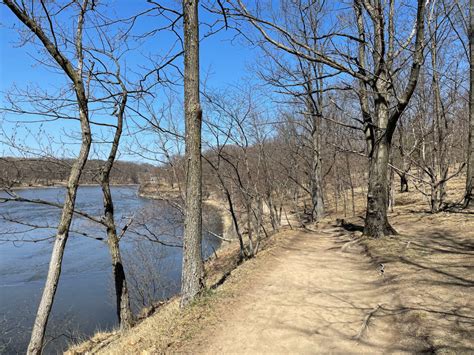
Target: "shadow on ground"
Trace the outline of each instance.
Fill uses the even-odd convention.
[[[382,306],[383,313],[396,318],[401,327],[401,334],[404,334],[406,347],[429,353],[443,352],[466,353],[474,351],[474,306],[472,297],[474,284],[474,224],[466,215],[456,214],[428,215],[413,212],[411,215],[394,218],[394,224],[401,234],[394,237],[377,240],[360,239],[375,264],[384,264],[384,282],[397,299],[397,303]]]

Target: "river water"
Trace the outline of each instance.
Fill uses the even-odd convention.
[[[0,203],[0,353],[24,353],[29,339],[31,328],[44,284],[53,242],[54,228],[59,220],[60,210],[54,207],[20,202]],[[99,330],[108,330],[117,325],[114,303],[111,261],[105,239],[105,228],[83,218],[74,218],[72,229],[64,257],[61,277],[48,327],[46,353],[56,353],[65,348],[69,342],[88,336]],[[180,245],[183,225],[181,214],[167,202],[139,198],[136,186],[112,187],[117,225],[121,228],[133,218],[133,222],[120,243],[124,256],[124,265],[130,285],[135,313],[152,300],[165,299],[179,292],[182,253],[180,247],[164,246],[155,240],[174,245]],[[92,215],[100,217],[102,210],[101,189],[95,185],[79,188],[76,207]],[[66,191],[62,188],[37,188],[16,191],[20,196],[31,199],[39,199],[62,203]],[[222,227],[215,212],[207,211],[204,229],[219,233]],[[203,246],[203,255],[207,258],[219,245],[219,240],[205,232]],[[31,241],[45,239],[39,243]]]

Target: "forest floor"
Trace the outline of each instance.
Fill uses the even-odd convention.
[[[337,225],[330,216],[316,225],[311,225],[306,229],[285,229],[270,238],[258,256],[235,268],[230,261],[235,259],[235,249],[224,250],[208,266],[209,270],[227,270],[225,282],[209,291],[189,308],[180,311],[176,298],[122,336],[117,333],[99,334],[90,341],[72,348],[71,353],[93,352],[110,354],[125,353],[352,353],[474,353],[474,299],[472,295],[474,283],[474,217],[472,213],[448,213],[430,214],[410,193],[398,196],[398,206],[389,218],[400,234],[395,237],[375,241],[363,238],[360,231],[362,220],[358,217],[348,218]],[[211,274],[214,283],[222,274]]]

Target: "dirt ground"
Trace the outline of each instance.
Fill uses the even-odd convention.
[[[408,194],[397,197],[398,206],[389,218],[400,234],[395,237],[373,241],[361,236],[361,217],[348,218],[338,225],[330,218],[305,230],[287,228],[273,237],[265,249],[255,258],[246,262],[234,270],[219,287],[212,289],[193,305],[185,310],[179,310],[178,301],[174,300],[125,334],[99,334],[92,341],[72,348],[71,353],[103,353],[107,354],[130,353],[207,353],[212,354],[235,353],[467,353],[474,352],[474,224],[473,212],[431,214],[424,211],[423,205]],[[214,260],[220,270],[233,258],[229,253]]]
[[[426,351],[430,353],[474,353],[474,213],[442,213],[434,215],[428,213],[401,211],[392,217],[393,224],[400,234],[394,238],[384,240],[379,242],[368,240],[364,241],[371,258],[377,262],[384,264],[386,281],[398,301],[386,310],[396,314],[401,333],[406,335],[405,342],[410,349]]]
[[[212,354],[225,353],[348,353],[352,352],[375,353],[404,350],[397,346],[396,334],[387,320],[379,317],[370,317],[368,327],[364,327],[366,319],[373,312],[377,314],[379,305],[390,304],[392,296],[384,291],[383,279],[377,269],[361,253],[342,252],[338,244],[343,242],[338,236],[340,232],[329,226],[316,232],[298,232],[269,254],[246,283],[246,287],[240,292],[234,305],[222,314],[218,323],[197,335],[192,343],[180,350],[187,352],[207,353]]]

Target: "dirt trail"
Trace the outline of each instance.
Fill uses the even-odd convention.
[[[205,331],[198,341],[194,343],[190,351],[204,353],[313,353],[317,352],[332,353],[360,353],[403,352],[403,348],[397,346],[396,332],[391,321],[383,316],[383,305],[394,301],[384,286],[383,278],[377,268],[360,252],[342,252],[341,247],[346,241],[340,239],[337,229],[328,227],[317,232],[306,233],[300,232],[266,258],[265,262],[248,282],[248,287],[237,295],[236,305],[224,313],[216,326]],[[367,328],[357,341],[363,324],[372,312]]]

